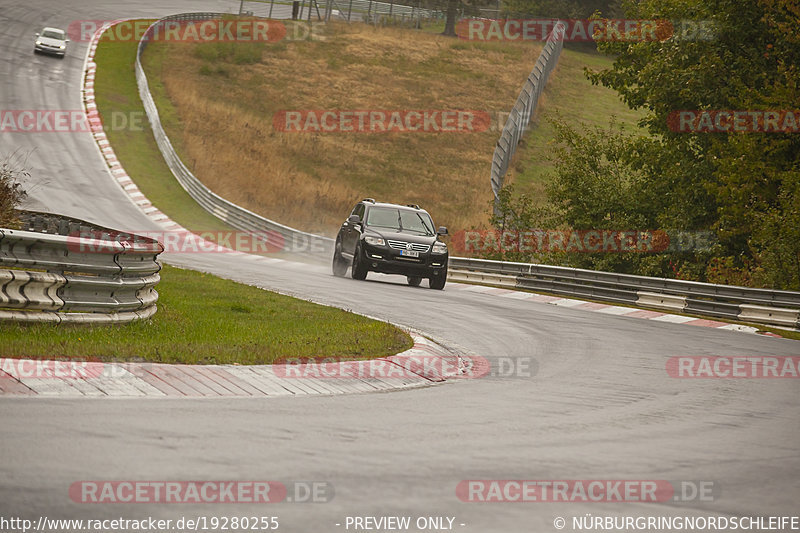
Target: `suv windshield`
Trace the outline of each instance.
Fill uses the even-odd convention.
[[[373,207],[368,212],[366,222],[367,226],[379,227],[401,231],[412,232],[430,236],[434,235],[433,228],[433,222],[428,214],[409,210],[384,207]]]
[[[64,34],[62,32],[58,32],[49,30],[43,32],[42,36],[46,38],[50,38],[60,40],[64,40],[65,38]]]

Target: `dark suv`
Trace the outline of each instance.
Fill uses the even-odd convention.
[[[438,236],[448,234],[445,226],[436,230],[430,215],[416,205],[401,205],[377,202],[373,199],[367,198],[357,204],[348,218],[342,225],[336,239],[332,268],[334,275],[343,277],[350,266],[353,279],[364,280],[369,271],[405,275],[410,286],[418,286],[423,278],[428,278],[430,288],[443,289],[446,282],[448,258],[448,252],[446,244],[438,240]]]

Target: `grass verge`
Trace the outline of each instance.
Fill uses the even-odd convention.
[[[46,325],[4,324],[0,331],[0,356],[40,359],[71,359],[108,361],[146,361],[166,363],[208,364],[268,364],[285,357],[338,357],[362,359],[393,355],[414,345],[409,335],[394,326],[340,310],[281,295],[207,274],[165,266],[159,286],[158,313],[150,320],[120,326]]]
[[[120,162],[139,188],[154,205],[184,227],[193,231],[233,231],[231,227],[204,210],[189,196],[174,177],[164,161],[153,136],[141,101],[139,97],[134,68],[138,43],[130,40],[110,40],[108,31],[100,40],[95,57],[97,68],[95,83],[95,100],[108,138]],[[138,228],[128,228],[133,232]]]

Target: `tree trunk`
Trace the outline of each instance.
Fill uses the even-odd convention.
[[[441,35],[452,36],[456,36],[455,28],[458,11],[460,0],[447,0],[445,28]]]

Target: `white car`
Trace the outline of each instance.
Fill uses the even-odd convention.
[[[63,58],[66,52],[67,44],[69,41],[66,34],[63,30],[49,27],[45,27],[41,33],[36,33],[36,37],[34,53],[42,52],[59,56]]]

